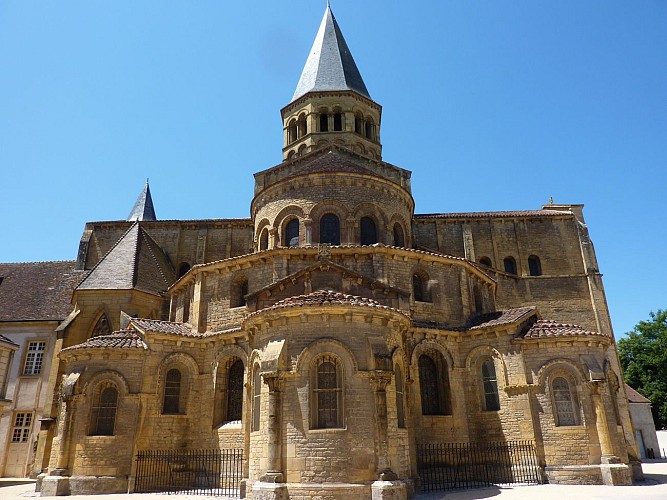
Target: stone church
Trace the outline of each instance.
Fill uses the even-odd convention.
[[[127,221],[87,222],[75,265],[81,276],[72,293],[71,312],[56,328],[48,386],[51,390],[36,442],[35,466],[42,495],[139,491],[138,455],[179,450],[240,450],[239,477],[242,494],[250,498],[405,498],[424,487],[427,471],[424,460],[429,449],[446,445],[505,453],[513,443],[529,443],[540,482],[630,484],[641,469],[601,277],[581,205],[548,204],[538,209],[501,212],[415,214],[410,172],[383,160],[381,137],[382,107],[374,101],[328,6],[293,96],[281,111],[284,139],[282,163],[256,173],[248,219],[157,220],[147,183]],[[163,474],[174,473],[176,465],[164,465]]]

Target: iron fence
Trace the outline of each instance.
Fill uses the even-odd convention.
[[[417,464],[420,481],[420,488],[424,491],[430,491],[475,488],[493,485],[522,484],[540,484],[544,482],[543,472],[537,460],[534,443],[530,441],[514,441],[510,442],[468,443],[442,443],[417,445]]]
[[[160,492],[222,496],[239,496],[239,483],[243,476],[243,449],[226,449],[224,450],[143,450],[138,452],[135,485],[135,492]]]

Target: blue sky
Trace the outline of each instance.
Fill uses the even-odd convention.
[[[651,310],[667,307],[665,298],[667,123],[667,1],[640,1],[457,1],[333,0],[332,7],[373,99],[383,105],[382,138],[384,160],[412,171],[416,213],[540,208],[552,195],[556,203],[582,203],[602,271],[616,336],[628,331]],[[0,166],[3,189],[0,223],[0,262],[74,259],[85,221],[125,219],[148,176],[159,219],[248,217],[255,172],[281,162],[282,133],[279,109],[289,102],[323,14],[325,1],[256,2],[94,1],[44,2],[0,1]]]

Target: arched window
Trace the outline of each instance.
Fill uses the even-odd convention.
[[[493,359],[487,358],[482,364],[481,371],[484,394],[484,410],[489,411],[498,411],[500,407],[499,397],[495,367]]]
[[[514,258],[510,256],[509,256],[504,259],[504,268],[506,273],[516,275],[517,273],[517,269],[516,262]]]
[[[334,245],[340,245],[340,227],[339,218],[334,214],[329,213],[322,216],[320,220],[320,243],[328,243]]]
[[[422,354],[419,358],[418,362],[420,382],[420,391],[423,415],[446,415],[451,414],[451,409],[449,391],[449,381],[447,367],[445,362],[440,353],[433,352],[429,354]]]
[[[268,249],[268,242],[269,238],[268,229],[264,228],[260,234],[259,251],[266,250]]]
[[[111,326],[106,314],[102,314],[95,325],[92,333],[92,337],[100,336],[105,335],[112,333]]]
[[[189,321],[190,317],[190,306],[191,296],[190,289],[189,286],[183,294],[183,316],[182,320],[184,323]]]
[[[365,122],[365,136],[369,139],[374,140],[374,124],[372,119],[371,118],[367,118]]]
[[[317,361],[315,369],[312,398],[313,404],[313,428],[337,428],[342,427],[342,371],[337,359],[333,357],[325,356]]]
[[[395,365],[395,374],[396,396],[397,425],[398,428],[405,428],[405,416],[404,399],[404,395],[403,380],[402,371],[399,365]]]
[[[492,267],[492,263],[490,258],[488,257],[482,257],[479,259],[479,263],[483,265],[488,267]]]
[[[483,313],[483,305],[484,307],[482,293],[479,285],[476,282],[473,287],[473,296],[475,308],[475,312],[479,313]]]
[[[363,116],[360,114],[356,114],[355,117],[355,133],[360,134],[362,134],[364,127],[363,123],[364,125]]]
[[[176,414],[180,413],[180,403],[181,381],[181,372],[177,369],[174,368],[167,371],[164,384],[163,405],[162,414]]]
[[[296,120],[292,120],[289,122],[288,129],[288,144],[290,144],[296,141],[297,139],[297,124]]]
[[[230,366],[227,381],[227,394],[226,421],[240,421],[242,418],[243,394],[244,376],[244,366],[242,360],[237,360]]]
[[[239,277],[232,282],[230,293],[230,307],[240,307],[246,305],[246,301],[245,297],[248,293],[248,282],[247,278],[243,277]]]
[[[551,382],[552,396],[555,409],[556,426],[578,426],[577,409],[576,401],[572,394],[568,381],[562,377],[555,377]]]
[[[405,241],[404,232],[402,227],[399,223],[395,223],[393,228],[393,232],[394,246],[399,247],[405,247]]]
[[[335,112],[333,115],[333,127],[334,131],[341,131],[343,130],[342,125],[342,114],[339,112]]]
[[[369,245],[377,243],[377,232],[376,225],[373,219],[369,217],[362,217],[360,221],[360,239],[361,245]]]
[[[542,270],[540,261],[539,257],[535,256],[536,255],[531,255],[528,259],[529,272],[530,276],[542,276]]]
[[[97,392],[94,397],[91,409],[91,418],[90,422],[89,435],[96,435],[109,436],[114,435],[115,425],[115,421],[118,403],[118,389],[110,382],[99,387]]]
[[[298,138],[300,138],[304,137],[307,133],[307,123],[306,118],[304,114],[300,114],[298,122],[297,124],[298,132]]]
[[[179,278],[187,274],[191,268],[190,264],[186,262],[183,262],[179,267],[178,272],[178,276]]]
[[[424,272],[418,272],[413,274],[412,278],[413,296],[414,301],[421,302],[431,302],[430,292],[428,288],[428,284],[429,278]]]
[[[253,379],[253,412],[252,431],[258,431],[260,428],[261,397],[261,377],[259,369],[259,365],[255,369]]]
[[[319,116],[319,122],[320,132],[328,132],[329,128],[328,121],[328,114],[326,113],[321,113]]]
[[[292,247],[299,247],[299,219],[291,219],[285,227],[285,235],[284,242],[285,246]]]

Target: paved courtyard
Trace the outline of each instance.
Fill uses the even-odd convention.
[[[506,488],[487,488],[449,493],[427,494],[418,494],[414,500],[463,500],[490,499],[501,496],[505,500],[513,499],[532,500],[605,500],[613,499],[634,500],[667,500],[667,460],[655,460],[643,464],[646,480],[634,486],[615,487],[603,486],[576,486],[556,485],[522,486]],[[18,500],[38,496],[34,491],[34,483],[22,479],[0,478],[0,500]],[[158,500],[159,494],[133,494],[131,495],[111,495],[77,496],[77,500],[142,500]],[[192,500],[204,498],[215,498],[190,495],[172,495],[173,500]]]

